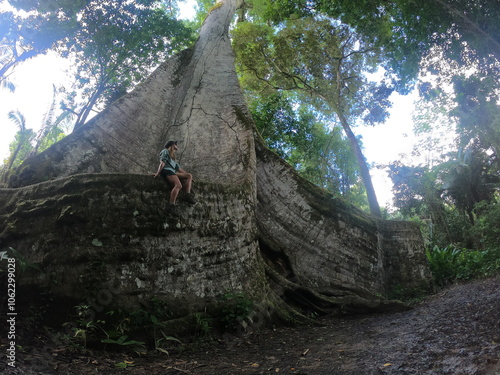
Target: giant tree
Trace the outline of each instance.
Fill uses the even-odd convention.
[[[145,81],[63,140],[25,162],[10,179],[10,188],[2,190],[0,197],[4,212],[1,216],[0,246],[13,248],[43,270],[41,274],[24,275],[23,285],[37,285],[50,290],[56,298],[88,301],[96,313],[111,305],[126,307],[147,304],[151,296],[164,301],[177,316],[216,306],[217,297],[228,291],[244,291],[255,303],[260,321],[279,317],[288,321],[305,315],[299,313],[307,310],[319,313],[381,310],[401,306],[381,298],[396,285],[410,288],[429,284],[429,278],[420,232],[412,223],[383,221],[331,196],[302,178],[274,153],[267,149],[257,134],[238,82],[228,30],[239,2],[234,0],[217,3],[202,25],[199,38],[193,47],[166,60]],[[166,210],[166,186],[151,176],[158,163],[158,153],[167,139],[179,140],[179,163],[195,176],[198,202],[194,207],[181,203],[180,213]]]

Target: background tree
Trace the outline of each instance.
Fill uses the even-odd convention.
[[[485,150],[491,150],[492,154],[498,157],[500,149],[500,61],[498,61],[498,74],[492,75],[485,75],[479,72],[468,77],[462,75],[454,77],[453,82],[456,95],[456,106],[449,114],[457,119],[457,125],[460,136],[459,144],[463,147],[475,143],[475,147],[479,147]]]
[[[263,24],[241,23],[233,32],[235,49],[243,86],[258,91],[267,90],[294,91],[301,101],[307,103],[329,118],[331,124],[338,120],[351,144],[359,165],[360,171],[366,190],[371,213],[380,217],[380,210],[367,165],[357,138],[351,128],[357,118],[372,123],[382,122],[387,116],[387,108],[391,105],[387,99],[392,92],[391,88],[383,84],[376,86],[369,84],[363,73],[374,68],[378,61],[378,49],[361,39],[347,25],[338,25],[333,19],[308,19],[289,20],[276,30]]]
[[[459,150],[457,157],[442,165],[446,168],[442,177],[445,196],[450,198],[459,210],[465,213],[472,226],[475,222],[474,208],[477,204],[481,202],[493,203],[495,192],[500,186],[500,173],[496,167],[495,163],[491,163],[491,158],[477,144],[473,144],[467,148]]]
[[[134,2],[111,1],[107,2],[90,1],[80,14],[80,26],[74,35],[67,36],[59,45],[60,53],[74,58],[75,64],[76,91],[82,96],[82,102],[74,102],[76,95],[69,94],[70,101],[64,103],[64,108],[72,111],[76,116],[75,129],[84,124],[96,106],[108,104],[124,94],[143,79],[163,60],[171,53],[185,47],[191,43],[190,30],[174,18],[155,0],[138,3]]]
[[[20,165],[22,161],[26,159],[32,150],[31,142],[35,136],[34,131],[26,127],[26,121],[24,115],[18,111],[10,111],[8,117],[19,129],[15,136],[15,140],[11,143],[10,148],[11,153],[9,158],[4,162],[5,168],[3,172],[3,181],[5,182],[8,175],[12,168]]]
[[[402,217],[408,220],[413,220],[422,224],[421,228],[426,237],[427,243],[449,243],[453,241],[448,226],[445,202],[441,199],[442,190],[437,180],[437,172],[426,167],[418,166],[409,166],[405,165],[400,161],[395,161],[389,165],[389,176],[393,183],[393,203]]]
[[[12,52],[9,46],[4,45],[0,45],[0,66],[4,66],[4,65],[8,64],[12,54]],[[15,86],[9,79],[7,75],[3,75],[5,76],[0,77],[0,88],[9,90],[10,92],[14,92],[15,90]]]
[[[34,141],[34,145],[32,151],[29,156],[32,156],[43,151],[60,140],[69,132],[72,121],[72,113],[64,112],[57,116],[58,97],[56,87],[53,85],[53,97],[46,113],[44,114],[41,126]]]
[[[4,167],[2,171],[3,176],[2,181],[6,181],[12,169],[20,165],[24,160],[41,152],[50,147],[50,146],[64,138],[66,134],[70,132],[71,116],[69,113],[63,113],[56,117],[56,110],[58,105],[56,88],[54,86],[53,93],[53,99],[43,117],[42,123],[38,133],[27,127],[25,116],[20,111],[13,111],[9,112],[9,118],[19,129],[13,141],[10,146],[10,155],[8,159],[4,160]]]
[[[176,7],[171,7],[169,13],[159,0],[146,0],[141,2],[112,0],[102,1],[60,1],[50,0],[40,1],[27,0],[19,1],[11,0],[10,4],[23,11],[29,11],[28,16],[23,13],[5,12],[0,15],[0,42],[10,50],[10,59],[5,59],[0,69],[0,80],[18,64],[29,58],[45,53],[49,49],[56,50],[62,57],[74,59],[76,85],[68,92],[68,98],[62,106],[76,115],[76,128],[82,125],[96,106],[113,101],[139,82],[170,53],[191,43],[190,30],[184,26],[182,22],[175,19]]]
[[[292,101],[281,92],[264,97],[258,97],[250,105],[250,109],[257,128],[269,147],[295,168],[303,177],[328,190],[337,196],[341,196],[359,206],[366,205],[366,197],[363,189],[359,189],[360,182],[356,159],[353,153],[348,140],[344,139],[341,130],[337,127],[329,129],[306,107]],[[293,106],[299,107],[294,111]]]

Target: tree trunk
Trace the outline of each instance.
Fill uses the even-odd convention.
[[[86,302],[98,313],[117,306],[124,308],[146,303],[153,297],[163,300],[175,314],[182,315],[216,306],[219,296],[230,291],[242,291],[256,303],[254,323],[274,318],[294,320],[308,312],[376,311],[400,306],[383,298],[394,288],[411,288],[429,285],[430,277],[418,228],[409,223],[383,221],[331,197],[320,189],[299,177],[292,168],[267,149],[257,135],[237,80],[228,29],[237,7],[237,0],[225,0],[208,15],[195,46],[162,64],[147,80],[62,141],[24,163],[10,179],[11,188],[0,190],[0,205],[5,209],[0,215],[0,251],[13,248],[24,257],[25,262],[37,264],[42,271],[31,270],[22,276],[22,284],[33,289],[34,285],[50,291],[57,301]],[[179,140],[181,165],[194,175],[198,204],[191,206],[181,201],[179,213],[166,210],[168,191],[162,182],[151,177],[158,164],[158,154],[167,139]]]
[[[91,112],[100,96],[104,90],[104,84],[100,84],[93,93],[86,104],[83,107],[80,111],[77,116],[77,119],[74,126],[74,130],[78,129],[79,128],[83,125],[84,125]]]
[[[369,205],[371,214],[375,216],[380,218],[382,217],[380,208],[372,181],[367,164],[361,149],[355,135],[352,131],[347,120],[341,111],[337,111],[337,114],[341,122],[343,128],[347,136],[350,141],[356,156],[360,170],[363,182],[365,186]]]

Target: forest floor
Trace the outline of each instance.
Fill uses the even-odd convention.
[[[31,342],[16,353],[16,368],[5,366],[6,341],[0,341],[0,374],[102,374],[173,375],[186,374],[209,375],[259,374],[331,375],[411,374],[500,375],[500,276],[470,283],[451,286],[420,302],[411,310],[397,313],[342,317],[326,317],[319,319],[323,326],[282,327],[261,329],[241,337],[227,337],[223,340],[216,340],[181,350],[172,350],[169,354],[153,352],[140,356],[131,353],[91,350],[73,351],[55,344],[42,334],[20,332],[30,336]]]

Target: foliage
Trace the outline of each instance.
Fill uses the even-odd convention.
[[[166,326],[162,323],[161,323],[155,315],[150,315],[150,323],[153,329],[153,337],[154,341],[155,349],[161,352],[168,354],[168,351],[162,347],[163,341],[175,341],[181,344],[181,341],[174,337],[166,334],[163,329]],[[161,333],[161,337],[159,337],[159,333]]]
[[[409,166],[405,165],[400,161],[395,161],[388,166],[389,177],[392,179],[393,184],[394,204],[404,216],[423,215],[429,211],[431,213],[439,209],[442,204],[436,184],[436,173],[431,172],[428,168],[420,166]]]
[[[76,81],[75,90],[81,93],[86,102],[82,105],[74,102],[76,94],[69,92],[69,102],[64,103],[64,107],[77,115],[76,127],[82,126],[96,106],[108,104],[122,95],[139,82],[171,52],[186,47],[190,42],[190,31],[180,22],[174,19],[154,0],[147,0],[140,3],[130,2],[106,2],[90,1],[80,13],[80,26],[74,34],[62,40],[58,47],[59,52],[64,56],[74,56],[76,69]]]
[[[380,50],[367,43],[348,26],[339,24],[330,19],[320,19],[310,18],[298,20],[289,20],[279,28],[274,29],[266,25],[243,22],[233,31],[234,45],[238,67],[245,88],[260,91],[288,90],[296,92],[302,101],[309,103],[325,114],[342,111],[348,119],[352,116],[362,118],[373,123],[383,122],[387,114],[386,110],[390,105],[387,99],[392,90],[385,85],[372,87],[361,73],[373,69],[379,61]],[[378,100],[363,100],[368,93]]]
[[[57,102],[56,89],[54,88],[53,100],[44,116],[40,129],[37,134],[31,129],[27,128],[27,124],[24,115],[18,111],[9,111],[9,118],[19,129],[10,145],[10,155],[8,159],[4,161],[3,176],[4,182],[12,169],[19,166],[27,158],[45,150],[53,144],[65,137],[71,117],[70,113],[64,113],[56,117],[55,115]]]
[[[471,55],[475,55],[487,65],[490,55],[500,59],[500,33],[494,20],[500,19],[500,3],[486,0],[471,1],[467,0],[448,1],[440,0],[422,1],[418,2],[411,0],[396,0],[389,2],[382,0],[369,1],[361,0],[339,0],[335,1],[315,0],[276,0],[263,5],[261,0],[254,0],[266,19],[279,23],[290,17],[308,17],[319,14],[325,15],[342,21],[379,45],[383,45],[386,52],[384,66],[388,72],[396,74],[399,78],[398,89],[403,92],[414,83],[420,68],[419,64],[422,57],[434,47],[442,48],[448,58],[467,65]]]
[[[196,334],[202,337],[210,337],[210,335],[213,329],[213,319],[212,317],[205,314],[200,313],[196,313],[194,314],[195,320],[195,324],[196,328],[195,330]]]
[[[27,128],[26,123],[25,116],[18,111],[10,111],[8,115],[9,119],[17,126],[19,130],[16,134],[14,139],[9,146],[10,151],[10,155],[8,159],[4,161],[5,168],[4,171],[4,181],[8,174],[13,167],[16,167],[32,153],[32,142],[35,138],[35,134],[32,129]]]
[[[268,96],[255,99],[250,105],[250,109],[257,128],[269,147],[276,152],[299,172],[305,178],[337,195],[341,195],[352,202],[360,203],[366,197],[357,195],[354,186],[360,183],[356,165],[356,160],[348,141],[344,139],[338,127],[328,130],[316,117],[313,112],[293,101],[282,93],[275,93]]]
[[[116,367],[121,369],[125,369],[129,367],[134,367],[135,365],[133,361],[122,361],[124,362],[119,362],[115,364]]]
[[[452,81],[456,95],[455,99],[456,107],[450,113],[457,121],[457,126],[460,138],[460,145],[463,147],[475,143],[476,147],[486,150],[492,149],[497,155],[500,151],[500,117],[499,113],[500,93],[500,61],[496,61],[496,67],[491,74],[486,74],[479,70],[470,76],[460,75],[455,76]]]
[[[451,246],[441,248],[435,246],[426,250],[426,255],[436,284],[442,286],[458,280],[468,280],[477,277],[491,276],[500,270],[500,250],[486,250],[484,251],[461,249]]]
[[[492,164],[489,156],[475,144],[464,150],[460,148],[455,159],[441,165],[445,172],[441,176],[446,197],[450,198],[458,209],[464,211],[467,215],[473,225],[475,219],[473,214],[474,206],[480,202],[491,202],[494,196],[496,190],[500,185],[500,170],[497,169],[495,164]]]
[[[489,233],[494,233],[495,210],[498,205],[498,190],[500,186],[500,170],[496,159],[496,155],[481,148],[480,142],[475,142],[465,148],[461,148],[458,152],[450,152],[443,156],[447,158],[436,164],[432,168],[420,166],[414,167],[405,166],[400,162],[394,162],[389,166],[390,176],[394,185],[394,203],[405,219],[411,219],[421,223],[428,243],[442,247],[452,244],[472,249],[484,250],[482,232]],[[492,240],[488,240],[490,247]]]
[[[115,344],[121,346],[143,346],[145,343],[141,341],[131,340],[127,340],[129,336],[125,335],[121,335],[118,339],[109,339],[111,338],[101,340],[102,343],[111,344]]]
[[[7,251],[0,251],[0,261],[8,257],[9,252],[11,257],[15,258],[17,267],[21,272],[16,276],[18,277],[23,276],[21,275],[29,269],[32,269],[37,271],[42,272],[41,268],[36,264],[29,261],[21,254],[15,249],[10,246]],[[0,272],[4,272],[5,270],[0,268]]]
[[[162,319],[169,320],[170,314],[164,302],[157,299],[151,299],[149,306],[149,310],[139,310],[128,312],[120,309],[116,310],[110,310],[106,312],[107,320],[94,319],[93,311],[89,305],[82,304],[75,307],[76,314],[73,316],[71,321],[65,323],[64,326],[69,327],[73,333],[69,340],[75,346],[86,350],[89,340],[95,344],[99,342],[106,345],[111,345],[117,348],[125,349],[129,348],[138,353],[143,352],[146,348],[146,340],[150,340],[154,345],[154,349],[160,352],[168,354],[168,352],[165,348],[168,342],[182,343],[178,338],[168,335],[165,331],[166,324],[162,323]],[[140,338],[139,340],[131,338],[131,334]]]
[[[247,318],[253,310],[254,304],[244,293],[237,292],[235,293],[232,292],[222,295],[219,309],[220,317],[220,321],[224,328],[228,330],[234,330]]]
[[[500,193],[496,192],[494,200],[490,202],[482,201],[475,205],[474,212],[477,218],[474,226],[471,230],[471,236],[476,239],[477,248],[489,249],[493,251],[500,251]]]
[[[63,326],[69,327],[73,330],[73,334],[72,338],[76,343],[81,345],[83,349],[87,349],[88,339],[93,335],[95,335],[96,331],[101,331],[107,335],[101,326],[106,322],[99,320],[95,321],[91,319],[88,319],[89,313],[91,310],[89,305],[81,304],[76,306],[75,307],[76,316],[73,321],[64,323]]]
[[[75,26],[75,22],[71,17],[65,16],[57,17],[56,12],[42,13],[38,11],[33,11],[29,13],[15,13],[10,11],[0,12],[0,44],[2,47],[2,58],[0,61],[0,81],[6,80],[9,75],[16,66],[21,63],[40,54],[46,53],[62,36],[73,32]],[[21,5],[19,1],[9,1],[14,6]]]
[[[13,50],[11,46],[6,44],[0,44],[0,67],[4,67],[8,65],[13,56]],[[4,75],[0,77],[0,89],[5,89],[11,92],[15,92],[16,87],[14,83],[9,80],[8,76],[5,72]],[[2,17],[0,14],[0,28],[1,26],[1,21]],[[0,40],[1,42],[1,37]]]

